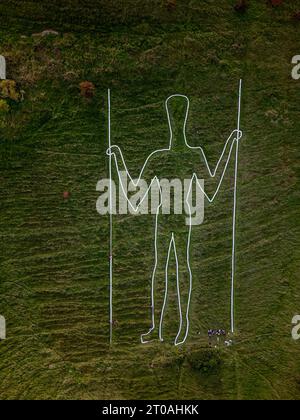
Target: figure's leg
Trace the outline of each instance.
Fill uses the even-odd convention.
[[[180,320],[180,325],[178,333],[175,340],[175,344],[176,346],[184,344],[188,336],[189,328],[189,314],[192,289],[192,272],[190,262],[190,252],[191,230],[190,225],[187,229],[186,235],[175,235],[175,244],[178,244],[175,248],[175,256],[178,261],[178,265],[179,269],[177,275],[177,287],[178,301]]]
[[[163,328],[164,314],[167,302],[168,292],[168,276],[169,264],[170,256],[173,248],[174,254],[175,252],[176,266],[176,274],[178,279],[178,261],[176,252],[176,248],[174,234],[172,231],[170,241],[168,245],[168,251],[166,260],[165,265],[164,278],[165,276],[165,287],[164,298],[160,316],[159,331],[159,337],[160,341],[163,341]]]
[[[140,335],[142,344],[155,340],[159,340],[163,341],[161,331],[163,315],[167,293],[166,268],[169,247],[171,238],[168,232],[162,232],[159,223],[159,214],[156,219],[154,249],[155,247],[155,258],[153,271],[151,281],[151,326],[149,331],[145,334]]]

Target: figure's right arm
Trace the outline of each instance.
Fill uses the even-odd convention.
[[[149,167],[150,159],[153,155],[152,154],[148,157],[143,166],[138,177],[137,178],[133,178],[129,171],[124,158],[122,151],[119,146],[113,145],[106,151],[107,155],[113,157],[115,161],[116,166],[120,180],[126,176],[128,177],[129,181],[134,186],[138,186],[138,185],[142,178],[149,184],[153,181],[153,175]]]
[[[108,148],[106,152],[108,156],[109,156],[111,160],[114,160],[116,168],[118,175],[120,186],[127,201],[129,202],[128,189],[128,184],[133,181],[126,164],[122,151],[119,146],[115,145],[113,145],[109,148]]]
[[[145,168],[149,169],[148,168],[149,157],[146,161],[143,166],[138,178],[134,179],[131,175],[126,164],[122,151],[119,146],[114,145],[107,149],[107,155],[114,159],[116,167],[118,174],[120,185],[127,200],[130,205],[130,199],[128,195],[128,191],[133,192],[133,190],[138,189],[145,190],[145,197],[154,181],[155,177],[151,176],[151,173]],[[133,211],[138,211],[139,204],[135,209]]]
[[[106,154],[112,158],[113,158],[115,162],[118,175],[121,182],[122,178],[121,173],[127,174],[126,175],[130,180],[131,181],[133,180],[130,174],[128,169],[122,152],[119,146],[115,145],[112,145],[111,147],[107,149]]]

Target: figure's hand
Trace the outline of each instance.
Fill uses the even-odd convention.
[[[233,131],[231,135],[233,138],[234,136],[235,141],[239,141],[242,137],[243,136],[243,132],[241,130],[237,130],[237,129]]]
[[[106,154],[109,156],[113,156],[116,155],[119,151],[120,153],[120,148],[118,146],[114,145],[113,145],[106,150]]]

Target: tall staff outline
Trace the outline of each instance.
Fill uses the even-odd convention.
[[[110,209],[109,220],[110,227],[109,248],[109,270],[110,278],[109,293],[110,329],[110,344],[112,344],[113,338],[113,222],[112,207],[113,209],[112,202],[112,158],[110,155],[109,160],[109,174],[110,184],[109,205]],[[111,147],[111,92],[108,88],[108,139],[109,147]]]
[[[236,263],[236,233],[237,211],[237,191],[238,171],[239,149],[239,139],[237,139],[236,146],[235,170],[234,189],[234,194],[233,217],[233,221],[232,244],[232,251],[231,284],[231,332],[234,333],[235,331],[235,312],[234,308],[235,298],[235,285]],[[242,80],[240,80],[239,85],[238,111],[237,124],[237,128],[238,132],[240,131],[241,113],[242,86]]]

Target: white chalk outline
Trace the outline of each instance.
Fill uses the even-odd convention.
[[[214,170],[212,172],[202,146],[193,147],[188,144],[186,136],[186,128],[189,115],[190,106],[190,102],[187,96],[179,94],[172,95],[166,99],[165,105],[170,133],[169,148],[159,149],[151,153],[147,158],[136,181],[131,176],[128,169],[121,150],[118,145],[111,145],[111,107],[110,90],[108,90],[109,140],[109,148],[107,152],[110,160],[109,166],[111,183],[112,164],[111,159],[114,157],[120,183],[124,196],[134,212],[138,212],[139,208],[144,200],[147,196],[153,182],[156,181],[161,194],[161,188],[157,176],[154,176],[145,194],[136,207],[133,206],[125,191],[116,155],[112,150],[117,147],[127,175],[134,187],[138,186],[148,162],[154,154],[161,152],[170,151],[172,147],[173,133],[168,104],[171,99],[175,97],[180,97],[187,100],[187,107],[183,130],[184,141],[187,147],[193,150],[200,150],[208,171],[211,178],[215,177],[228,145],[230,141],[232,141],[226,162],[216,190],[212,197],[208,196],[200,183],[196,173],[193,174],[186,199],[186,203],[189,209],[189,214],[191,220],[191,210],[188,199],[194,179],[209,203],[213,202],[218,194],[224,178],[231,156],[234,145],[236,142],[235,176],[234,189],[233,224],[231,289],[231,332],[234,333],[235,326],[234,321],[234,303],[236,236],[237,196],[238,157],[239,153],[239,142],[243,134],[240,128],[242,87],[242,79],[239,84],[238,107],[238,114],[237,129],[232,132],[225,143],[223,150]],[[192,273],[190,265],[190,244],[192,224],[190,220],[187,247],[187,261],[190,277],[190,285],[186,316],[187,327],[184,338],[179,343],[178,340],[182,330],[183,320],[181,306],[179,280],[179,268],[176,247],[176,242],[173,231],[170,242],[167,259],[165,276],[166,280],[165,295],[161,315],[159,329],[159,339],[163,342],[162,329],[164,312],[166,304],[168,288],[168,267],[172,244],[173,245],[176,264],[177,289],[180,320],[180,327],[174,343],[177,346],[185,343],[189,330],[189,311],[191,299],[192,287]],[[144,344],[150,342],[143,339],[155,329],[155,320],[154,283],[158,260],[157,247],[157,235],[159,211],[162,204],[160,203],[157,209],[155,227],[155,263],[152,275],[151,298],[152,320],[152,326],[147,334],[141,334],[141,342]],[[112,211],[110,211],[110,331],[110,342],[112,342],[113,306],[113,272],[112,267],[113,263],[112,250],[113,252],[112,235]],[[112,209],[112,188],[110,188],[110,210]],[[233,134],[236,134],[236,138],[232,140]]]
[[[109,290],[110,312],[110,344],[112,344],[113,338],[112,336],[113,332],[113,231],[112,198],[112,158],[110,154],[109,161],[109,178],[110,182],[109,205],[110,209],[109,222],[110,226],[109,251],[109,260],[110,282]],[[108,93],[108,135],[109,149],[111,146],[111,93],[109,88]]]
[[[238,173],[239,145],[239,141],[237,141],[236,148],[235,167],[234,190],[233,218],[232,233],[232,257],[231,280],[231,331],[234,335],[235,327],[234,305],[235,291],[235,282],[236,260],[236,232],[237,210],[237,187]],[[240,132],[241,110],[242,86],[242,80],[240,80],[239,89],[238,107],[237,126],[237,131]]]

